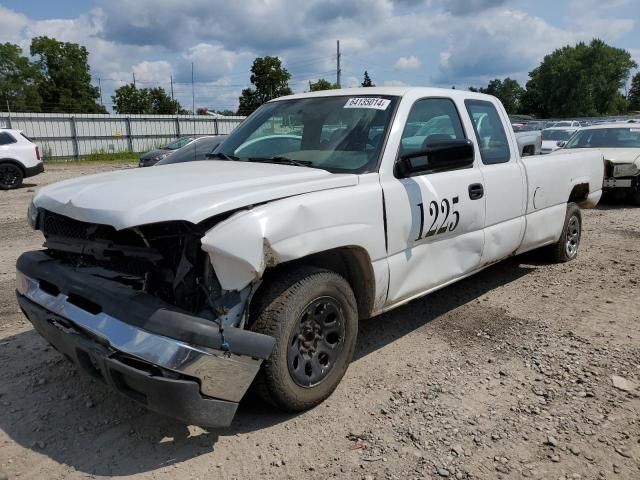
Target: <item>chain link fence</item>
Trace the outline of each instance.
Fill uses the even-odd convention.
[[[50,160],[76,159],[89,155],[128,152],[144,152],[161,146],[176,138],[184,136],[228,134],[246,118],[239,116],[216,117],[204,115],[142,115],[14,113],[0,112],[0,127],[22,130],[24,134],[41,146],[45,159]]]

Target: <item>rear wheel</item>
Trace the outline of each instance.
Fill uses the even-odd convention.
[[[22,185],[23,177],[23,172],[18,166],[11,163],[0,163],[0,189],[7,190],[17,188]]]
[[[550,247],[550,251],[552,259],[557,262],[567,262],[576,258],[577,256],[581,238],[581,229],[582,219],[579,207],[574,203],[568,203],[563,230],[558,242]]]
[[[355,349],[358,317],[355,297],[349,285],[344,278],[334,272],[313,267],[302,267],[273,278],[255,301],[252,309],[257,316],[251,330],[273,336],[277,341],[270,359],[264,362],[255,384],[258,393],[264,400],[281,409],[288,411],[301,411],[318,405],[332,393],[339,383],[346,371]]]

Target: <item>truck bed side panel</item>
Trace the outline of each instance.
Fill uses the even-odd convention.
[[[603,167],[603,158],[601,153],[595,152],[573,152],[539,156],[526,157],[521,159],[526,169],[528,188],[528,193],[526,215],[527,222],[523,241],[518,253],[556,242],[563,228],[566,205],[575,186],[588,186],[588,196],[590,200],[582,204],[592,206],[598,201],[602,191]]]

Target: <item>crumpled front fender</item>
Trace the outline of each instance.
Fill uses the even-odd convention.
[[[372,260],[385,257],[384,233],[382,225],[382,204],[380,190],[372,183],[359,189],[356,196],[353,188],[334,189],[329,192],[315,192],[299,197],[292,197],[238,212],[209,230],[202,239],[202,248],[209,256],[221,287],[226,290],[240,290],[261,277],[267,268],[315,253],[348,246],[364,247]]]
[[[212,264],[222,288],[226,290],[241,290],[262,275],[267,266],[265,256],[265,221],[261,221],[254,211],[241,211],[229,219],[208,232],[202,239],[202,249],[208,253]]]

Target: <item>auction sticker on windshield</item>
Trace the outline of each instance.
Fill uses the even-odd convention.
[[[353,98],[350,98],[345,105],[344,108],[368,108],[372,109],[385,110],[389,105],[391,101],[388,99],[381,98],[361,97],[357,97]]]

